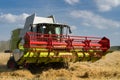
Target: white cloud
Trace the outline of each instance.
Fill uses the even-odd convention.
[[[29,14],[24,13],[19,15],[15,15],[11,14],[10,13],[6,14],[1,13],[0,18],[0,23],[5,24],[17,23],[21,23],[25,21],[23,20],[25,20],[28,15],[29,17]]]
[[[65,0],[65,2],[71,5],[72,5],[79,2],[79,0]]]
[[[72,30],[77,30],[77,27],[75,26],[70,26]]]
[[[115,7],[120,6],[120,0],[93,0],[95,1],[97,6],[98,6],[99,11],[106,12],[104,11],[108,11]]]
[[[89,11],[85,11],[84,9],[84,11],[81,10],[77,11],[73,11],[69,14],[76,18],[78,18],[83,21],[80,23],[85,26],[98,28],[101,29],[115,28],[119,28],[120,26],[120,22],[114,21],[110,19],[107,19],[103,17],[93,13]]]

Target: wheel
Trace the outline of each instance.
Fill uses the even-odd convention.
[[[18,66],[14,59],[14,57],[10,57],[10,58],[7,63],[7,67],[10,69],[18,69]]]
[[[34,63],[29,63],[27,68],[29,68],[27,69],[31,71],[30,72],[34,74],[40,71],[41,71],[41,66],[38,65]]]

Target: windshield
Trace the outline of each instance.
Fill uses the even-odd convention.
[[[32,26],[32,30],[31,31],[44,34],[57,34],[58,35],[67,34],[68,30],[68,27],[64,25],[52,24],[39,24]]]

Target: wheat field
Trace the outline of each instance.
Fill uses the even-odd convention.
[[[69,63],[69,68],[67,69],[62,68],[60,69],[56,69],[50,68],[46,70],[43,70],[35,74],[31,73],[29,70],[25,69],[13,70],[7,69],[6,64],[10,56],[10,54],[6,53],[0,53],[0,80],[120,80],[120,51],[117,51],[110,53],[105,56],[101,59],[93,63],[89,62],[83,62]]]

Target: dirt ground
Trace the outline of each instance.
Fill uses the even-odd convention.
[[[30,71],[26,69],[12,70],[7,69],[6,64],[10,55],[11,54],[5,53],[0,53],[0,80],[120,80],[120,51],[116,51],[111,53],[110,53],[105,56],[101,59],[93,63],[91,62],[83,62],[69,63],[69,68],[67,69],[54,69],[50,68],[46,70],[44,69],[39,71],[35,74],[31,73]]]

